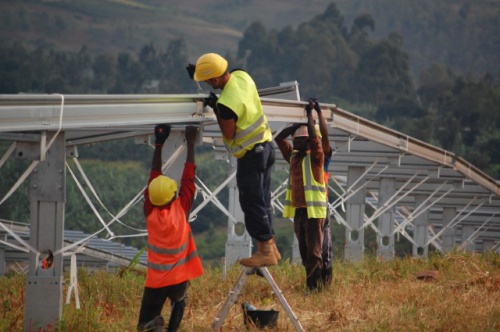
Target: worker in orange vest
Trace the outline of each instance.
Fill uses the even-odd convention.
[[[188,216],[193,202],[195,191],[195,170],[194,145],[198,128],[190,126],[186,127],[185,135],[187,147],[187,154],[179,191],[176,181],[162,174],[161,168],[162,164],[161,156],[163,145],[170,133],[170,126],[161,124],[155,127],[155,146],[148,186],[145,192],[144,211],[146,218],[148,237],[148,256],[146,280],[139,316],[137,331],[164,331],[164,320],[161,315],[162,308],[168,297],[171,302],[172,308],[167,331],[176,331],[182,320],[187,298],[187,290],[190,280],[203,274],[203,270],[200,258],[197,253],[196,247],[188,220]]]

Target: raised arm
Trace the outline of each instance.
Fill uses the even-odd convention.
[[[155,134],[155,148],[152,160],[152,170],[161,172],[161,168],[162,164],[161,155],[163,145],[168,137],[170,133],[170,126],[165,124],[160,124],[155,126],[154,132]]]
[[[285,140],[288,136],[293,135],[295,132],[302,124],[297,123],[285,128],[275,137],[275,141],[277,142]]]
[[[330,145],[327,125],[323,115],[319,104],[317,100],[314,100],[314,109],[316,110],[318,117],[319,127],[322,138],[322,146],[325,154],[329,156],[332,154],[332,149]]]
[[[317,137],[314,124],[314,119],[312,115],[312,110],[314,106],[314,101],[313,103],[312,99],[309,99],[309,103],[305,108],[308,121],[307,125],[308,129],[308,133],[310,138],[315,138]]]
[[[185,135],[187,146],[187,151],[186,162],[193,163],[194,165],[195,161],[195,158],[194,147],[196,139],[197,133],[197,127],[193,126],[187,126],[185,129]]]
[[[218,97],[211,91],[208,98],[204,98],[204,103],[206,106],[210,106],[213,110],[216,116],[219,127],[223,135],[227,139],[233,139],[236,133],[236,118],[226,118],[221,115],[222,112],[226,112],[226,115],[229,112],[234,113],[230,108],[222,104],[218,104]]]

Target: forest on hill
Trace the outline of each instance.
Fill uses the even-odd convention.
[[[350,27],[359,16],[372,17],[370,36],[374,39],[382,39],[395,32],[404,38],[403,50],[409,54],[412,72],[415,77],[424,69],[435,63],[441,63],[458,73],[480,77],[486,72],[497,71],[500,58],[500,2],[496,0],[418,0],[272,0],[194,0],[179,2],[156,0],[0,0],[0,43],[21,42],[31,48],[43,47],[60,51],[77,52],[84,44],[91,54],[117,54],[127,52],[137,54],[143,46],[152,42],[161,50],[171,41],[180,38],[185,39],[190,61],[194,61],[198,55],[210,51],[222,53],[236,53],[244,31],[254,22],[260,22],[269,30],[295,29],[323,12],[333,2],[341,12],[345,27]]]
[[[229,60],[231,68],[244,68],[252,75],[260,88],[275,86],[282,82],[298,80],[302,98],[315,97],[322,102],[333,103],[349,111],[450,151],[464,158],[494,178],[500,178],[500,109],[499,33],[498,1],[417,1],[325,1],[323,10],[306,20],[297,18],[294,25],[276,22],[268,26],[261,20],[251,21],[238,31],[243,22],[231,15],[220,28],[227,34],[236,36],[236,47],[231,51],[218,44],[219,35],[207,28],[195,37],[207,47],[216,45]],[[152,41],[147,41],[138,48],[121,44],[125,39],[132,43],[140,40],[137,26],[124,29],[118,18],[132,18],[145,13],[151,25],[166,14],[191,22],[193,30],[204,28],[207,20],[220,22],[229,8],[236,12],[251,3],[259,3],[261,12],[265,13],[265,1],[213,1],[210,6],[197,2],[200,7],[161,7],[159,1],[99,1],[101,8],[97,10],[96,1],[0,1],[0,31],[2,38],[0,45],[0,93],[128,94],[143,93],[192,93],[197,89],[183,67],[194,60],[192,35],[181,33],[158,39],[150,26]],[[80,158],[112,208],[119,211],[119,202],[136,194],[130,190],[145,183],[151,150],[139,148],[129,141],[118,141],[79,148]],[[91,210],[79,204],[77,188],[69,180],[66,227],[94,232],[90,222],[94,217]],[[1,206],[1,217],[13,220],[29,220],[29,212],[16,202],[26,200],[27,191],[21,191]],[[199,149],[200,171],[210,184],[226,174],[224,169],[214,163],[206,149]],[[200,222],[192,223],[197,234],[215,234],[215,229],[224,229],[227,220],[218,220],[215,211],[206,210]],[[8,162],[2,169],[0,195],[11,186],[23,168]],[[206,245],[198,235],[200,246],[211,252],[204,257],[220,257],[225,238],[223,233],[215,245]],[[140,229],[144,218],[139,208],[131,213],[129,224]],[[421,46],[419,53],[408,45],[435,45],[435,53]],[[144,239],[127,239],[126,243],[140,246]],[[71,38],[84,43],[65,49]],[[414,20],[404,21],[410,9],[417,16]],[[378,26],[386,27],[388,34],[378,35]],[[108,39],[110,31],[116,31],[116,41]],[[341,246],[342,233],[339,225],[337,241]],[[306,1],[315,9],[321,1]],[[341,8],[351,8],[350,16],[345,16]],[[390,12],[380,19],[382,6]],[[459,43],[473,43],[470,49]],[[105,185],[112,178],[116,186]],[[50,9],[36,14],[35,9]],[[23,31],[33,37],[24,39]],[[96,36],[86,40],[90,31]],[[60,45],[57,36],[66,41]],[[205,16],[195,11],[204,9]],[[1,153],[7,144],[0,144]],[[117,20],[107,20],[115,14]],[[464,27],[457,34],[457,26]],[[270,8],[263,19],[274,9]],[[110,48],[101,46],[107,42]],[[358,14],[352,15],[353,7]]]

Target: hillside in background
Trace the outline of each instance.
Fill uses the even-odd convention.
[[[433,0],[369,0],[309,1],[195,0],[178,4],[160,0],[138,1],[126,0],[10,1],[0,0],[0,94],[33,93],[93,94],[195,93],[197,87],[188,77],[184,68],[188,61],[194,61],[201,52],[213,51],[228,55],[231,68],[240,67],[250,71],[259,88],[275,86],[280,82],[299,81],[302,100],[314,96],[324,103],[331,102],[355,114],[452,152],[468,161],[494,178],[500,178],[500,124],[499,17],[499,1]],[[137,194],[127,186],[120,187],[131,177],[143,184],[135,174],[147,174],[150,151],[139,151],[132,142],[113,141],[79,149],[79,155],[95,173],[90,177],[114,200],[111,209],[122,209],[118,202]],[[193,227],[203,259],[223,256],[226,223],[215,208],[203,212],[205,220],[198,219]],[[67,221],[66,226],[92,232],[93,212],[82,209],[75,186],[68,188]],[[214,157],[198,153],[200,178],[207,179],[210,187],[226,174],[220,166],[211,164]],[[29,220],[29,211],[17,202],[26,200],[26,191],[20,191],[1,208],[8,220]],[[8,162],[2,169],[8,175],[0,177],[0,188],[10,189],[25,168]],[[277,230],[280,248],[291,248],[284,233],[292,231],[287,224]],[[343,229],[334,223],[334,248],[343,249]],[[115,187],[109,185],[110,174],[119,174],[120,195],[114,195]],[[130,219],[138,225],[143,223],[140,208]],[[104,161],[107,174],[95,160]],[[144,245],[131,239],[129,244],[139,247]],[[9,146],[0,141],[0,152]]]
[[[156,0],[128,1],[122,0],[12,1],[0,0],[0,39],[4,42],[21,42],[32,47],[43,46],[55,49],[76,52],[85,45],[90,52],[97,54],[116,54],[120,52],[137,52],[144,44],[153,43],[159,47],[165,47],[169,41],[182,37],[186,43],[190,58],[193,62],[199,54],[209,51],[215,51],[223,54],[236,52],[244,31],[253,21],[260,21],[268,29],[282,29],[287,26],[296,27],[322,13],[332,0],[277,0],[273,1],[251,0],[195,0],[179,2]],[[378,38],[384,38],[394,31],[404,38],[404,49],[409,53],[412,69],[416,78],[421,70],[436,62],[443,63],[459,73],[481,75],[487,72],[496,73],[500,57],[500,2],[488,0],[469,1],[465,0],[418,0],[340,0],[334,1],[344,17],[346,26],[350,27],[354,19],[360,15],[367,14],[373,17],[375,23],[373,35]]]
[[[145,44],[152,42],[163,47],[171,40],[183,37],[194,59],[200,54],[208,50],[222,53],[235,52],[244,30],[255,20],[260,20],[270,28],[281,27],[290,24],[296,24],[310,19],[324,10],[330,0],[313,1],[314,5],[310,6],[299,0],[285,1],[231,1],[223,0],[207,1],[197,0],[185,2],[179,2],[155,0],[145,1],[122,1],[77,0],[73,1],[26,1],[22,2],[0,1],[1,10],[0,17],[0,37],[4,40],[21,41],[32,46],[49,46],[59,50],[78,51],[81,46],[86,45],[90,52],[101,53],[116,53],[124,51],[136,52]]]

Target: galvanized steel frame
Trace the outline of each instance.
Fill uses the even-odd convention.
[[[347,214],[347,220],[339,220],[349,232],[370,226],[375,229],[379,237],[388,236],[378,229],[375,222],[385,212],[395,209],[394,228],[391,235],[404,234],[415,246],[424,246],[426,251],[431,243],[439,250],[443,250],[440,239],[452,230],[452,238],[459,241],[456,245],[460,249],[476,244],[475,250],[482,251],[482,242],[489,242],[488,249],[499,250],[500,228],[500,187],[499,183],[463,159],[449,152],[350,113],[332,104],[321,104],[329,127],[329,136],[334,148],[330,172],[336,183],[346,188],[348,169],[352,167],[364,167],[363,175],[358,179],[351,180],[352,185],[364,182],[354,190],[347,188],[338,198],[333,211],[334,215],[340,216],[336,208],[345,203],[360,190],[377,192],[380,188],[380,178],[388,177],[395,180],[395,193],[370,215],[363,212],[363,223],[360,228],[354,230]],[[13,141],[0,160],[0,167],[12,156],[18,157],[15,152],[23,152],[25,158],[33,161],[33,167],[26,169],[25,177],[45,159],[52,141],[47,142],[49,137],[63,135],[70,156],[75,154],[70,148],[83,144],[133,137],[146,142],[156,123],[169,123],[180,132],[187,123],[203,127],[202,143],[214,146],[219,159],[227,158],[213,111],[203,107],[204,94],[166,95],[0,95],[0,141]],[[278,131],[288,123],[305,122],[304,102],[275,98],[262,97],[263,106],[273,131]],[[425,221],[431,236],[424,243],[409,236],[408,227],[417,227],[412,222],[424,212],[428,215]],[[229,181],[225,181],[214,192],[201,188],[207,194],[202,205],[212,201],[215,205],[219,204],[215,196]],[[443,226],[442,218],[445,210],[457,212],[455,217]],[[273,196],[273,205],[279,207],[279,198],[284,192],[276,190]],[[285,91],[298,96],[298,91],[286,86],[277,89],[278,93]],[[461,243],[459,237],[460,226],[464,228]],[[275,92],[271,89],[260,95],[271,95]],[[477,199],[479,204],[471,209],[470,204]],[[227,215],[238,211],[221,209]],[[406,213],[396,210],[397,207],[405,207]],[[228,221],[234,223],[235,218],[228,215]]]
[[[207,144],[212,144],[218,149],[224,148],[213,114],[209,109],[203,108],[202,101],[204,94],[173,95],[4,95],[0,96],[0,139],[18,142],[39,142],[43,146],[45,131],[66,131],[66,143],[69,147],[101,141],[131,137],[146,137],[155,123],[166,122],[182,127],[187,124],[196,124],[204,127],[203,141]],[[398,203],[408,203],[403,199],[426,180],[421,179],[413,184],[412,179],[417,176],[416,169],[428,174],[424,178],[431,176],[435,180],[425,192],[433,192],[447,178],[460,182],[463,188],[479,192],[477,196],[489,203],[491,223],[497,226],[498,200],[500,192],[498,183],[466,161],[450,152],[441,149],[352,114],[331,104],[322,104],[330,129],[332,142],[337,143],[332,161],[332,174],[339,176],[347,165],[366,165],[371,178],[386,176],[402,180],[403,186],[397,186],[398,193],[404,190],[405,185],[410,184],[414,187],[404,192],[393,204],[386,205],[385,211]],[[281,129],[286,123],[305,122],[304,102],[263,97],[264,110],[274,129]],[[447,201],[455,201],[458,209],[473,196],[463,192]],[[16,148],[13,143],[0,162],[3,163]],[[373,223],[375,216],[370,216],[362,227]],[[344,203],[351,193],[340,199]],[[408,162],[410,169],[405,164],[405,159],[412,159]],[[42,153],[32,152],[34,158]],[[371,156],[363,149],[371,149]],[[362,152],[355,151],[359,146]],[[402,230],[400,224],[396,230]],[[272,89],[267,94],[272,95]]]

